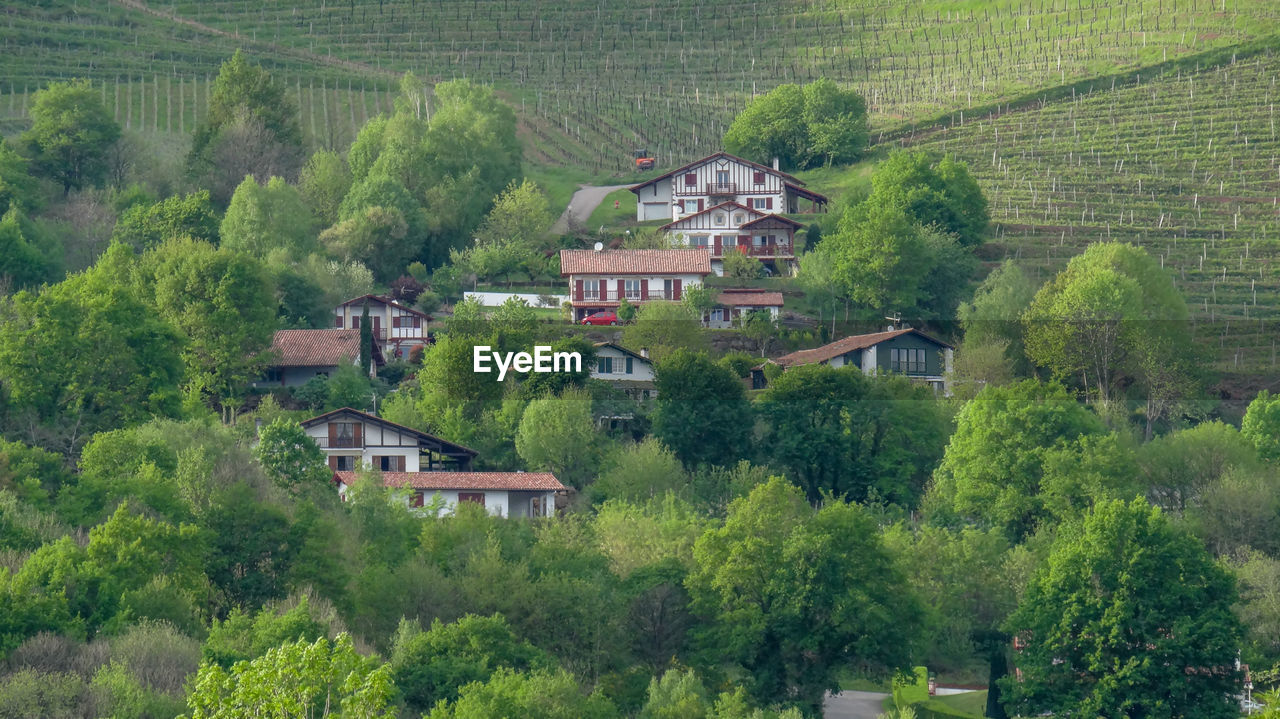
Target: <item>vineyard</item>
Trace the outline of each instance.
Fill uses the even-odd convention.
[[[1192,310],[1201,340],[1215,348],[1220,371],[1275,371],[1280,330],[1280,137],[1277,133],[1276,103],[1280,100],[1280,56],[1265,54],[1243,61],[1147,79],[1138,76],[1126,86],[1103,85],[1070,98],[903,137],[907,146],[949,153],[967,161],[988,194],[995,228],[995,250],[1046,277],[1091,242],[1102,240],[1128,241],[1143,245],[1173,273]]]

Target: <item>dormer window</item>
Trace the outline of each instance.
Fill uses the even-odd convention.
[[[744,213],[734,213],[734,225],[740,225],[745,221],[745,217]]]
[[[716,213],[714,216],[714,225],[721,226],[725,225],[726,219],[726,215],[723,213]]]

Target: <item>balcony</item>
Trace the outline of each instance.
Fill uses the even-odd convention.
[[[631,302],[636,302],[654,300],[674,300],[679,299],[673,290],[649,290],[642,296],[641,292],[625,291],[620,295],[614,287],[602,293],[598,288],[593,292],[585,288],[582,293],[574,293],[573,300],[580,302],[620,302],[621,297]]]
[[[353,437],[336,437],[331,440],[327,437],[313,438],[322,449],[364,449],[363,437],[359,441]]]
[[[715,182],[706,184],[706,194],[710,196],[734,196],[738,194],[738,187],[737,183],[729,182]]]
[[[729,252],[739,251],[756,258],[793,258],[793,250],[791,244],[775,244],[758,246],[734,245],[707,248],[711,251],[712,258],[722,258]]]

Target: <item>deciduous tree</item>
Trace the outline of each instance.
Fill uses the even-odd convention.
[[[716,364],[704,353],[679,349],[656,363],[657,406],[654,433],[688,468],[703,464],[728,465],[735,463],[751,440],[752,412],[741,381],[728,370]]]
[[[65,196],[72,190],[99,183],[107,174],[106,156],[108,149],[120,138],[120,128],[103,106],[100,96],[86,79],[67,82],[53,82],[35,94],[30,110],[31,126],[21,137],[21,141],[27,148],[37,172],[61,185]]]

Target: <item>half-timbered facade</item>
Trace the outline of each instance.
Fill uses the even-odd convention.
[[[675,222],[686,216],[704,211],[716,205],[732,202],[769,214],[819,211],[829,202],[825,196],[807,189],[804,182],[775,168],[755,163],[723,152],[719,152],[629,188],[637,197],[637,221],[664,219]]]
[[[346,301],[334,309],[333,328],[359,329],[364,305],[368,302],[371,323],[373,327],[373,335],[384,356],[390,358],[407,358],[414,347],[422,347],[428,343],[427,325],[431,316],[385,297],[366,295]]]
[[[355,409],[343,408],[314,417],[300,423],[306,433],[325,453],[330,468],[336,471],[354,471],[361,467],[385,472],[468,471],[477,452],[426,433],[403,426]]]
[[[739,252],[759,260],[774,274],[788,274],[795,258],[794,244],[795,232],[802,225],[785,217],[753,209],[737,202],[725,202],[664,225],[661,230],[666,232],[679,244],[709,251],[712,271],[723,276],[723,259],[728,253]]]
[[[706,251],[691,249],[669,250],[560,250],[561,275],[569,280],[569,301],[575,322],[593,313],[607,309],[616,310],[623,298],[636,305],[655,300],[680,301],[686,288],[702,284],[703,279],[712,272],[710,256]]]

